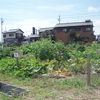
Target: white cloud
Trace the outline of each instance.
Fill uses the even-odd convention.
[[[88,11],[92,11],[96,12],[100,11],[100,6],[99,8],[95,8],[91,6],[89,8],[88,6]]]
[[[47,27],[54,27],[57,23],[57,19],[53,19],[49,18],[50,19],[26,19],[22,21],[15,23],[12,25],[6,26],[8,31],[9,29],[13,28],[13,29],[17,28],[21,28],[24,32],[25,35],[28,36],[26,35],[31,35],[32,31],[32,27],[35,27],[37,29]]]
[[[59,5],[55,6],[39,6],[38,9],[47,9],[56,10],[63,11],[71,9],[76,6],[74,5]]]
[[[5,9],[0,9],[0,13],[5,14],[17,14],[17,15],[22,13],[24,11],[21,9],[9,9],[11,10]]]
[[[94,29],[95,33],[93,34],[98,35],[100,34],[100,20],[96,20],[95,22],[94,20]]]
[[[5,9],[0,9],[0,13],[10,13],[10,11]]]

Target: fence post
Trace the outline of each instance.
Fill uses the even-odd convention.
[[[17,56],[16,58],[16,65],[18,66],[19,65],[18,58]]]
[[[87,86],[90,86],[91,82],[90,81],[90,76],[91,72],[90,63],[90,54],[87,54]]]
[[[16,58],[16,65],[18,66],[19,65],[18,58],[18,53],[14,53],[14,57]]]

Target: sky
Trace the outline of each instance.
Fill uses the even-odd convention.
[[[94,33],[95,35],[99,35],[100,33],[100,0],[0,0],[0,17],[3,18],[3,31],[7,31],[10,29],[16,29],[20,28],[24,33],[25,36],[31,35],[32,31],[32,27],[35,27],[38,31],[40,27],[41,28],[48,27],[54,27],[58,22],[59,24],[58,18],[59,20],[59,14],[61,19],[60,23],[80,22],[90,19],[93,21],[94,29]],[[0,28],[0,35],[1,33],[1,26]],[[1,39],[1,34],[0,37]]]

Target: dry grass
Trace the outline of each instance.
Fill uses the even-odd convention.
[[[58,79],[54,78],[44,77],[38,78],[34,78],[32,79],[28,78],[24,80],[12,77],[10,77],[6,75],[1,75],[0,80],[3,82],[20,87],[26,89],[30,91],[29,93],[21,96],[17,98],[10,98],[7,96],[3,96],[5,95],[0,94],[0,100],[100,100],[100,81],[98,80],[94,80],[97,81],[96,83],[92,80],[95,78],[100,79],[100,77],[98,76],[94,76],[94,77],[92,76],[93,79],[91,80],[92,82],[92,86],[88,87],[85,85],[84,87],[84,82],[86,82],[86,75],[70,76],[70,77]],[[68,79],[72,81],[67,81],[69,82],[72,84],[68,84],[66,80]],[[70,82],[74,81],[78,83],[76,83],[74,84]],[[83,81],[80,83],[79,82],[77,79],[82,79],[79,81]]]

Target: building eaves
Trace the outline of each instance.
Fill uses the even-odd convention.
[[[54,27],[50,27],[46,28],[41,28],[40,27],[39,32],[43,32],[47,30],[53,30]]]
[[[24,39],[28,39],[37,37],[41,37],[37,34],[33,35],[31,35],[27,37],[24,37]]]
[[[31,38],[36,37],[40,37],[39,34],[34,34],[36,35],[30,35],[29,37]]]
[[[75,22],[73,23],[65,23],[57,24],[55,27],[55,28],[60,27],[67,27],[80,26],[85,26],[92,25],[93,27],[93,23],[91,22]]]
[[[23,34],[24,32],[20,29],[10,29],[9,31],[5,31],[3,32],[4,34],[7,33],[15,33],[19,31],[20,30]]]

